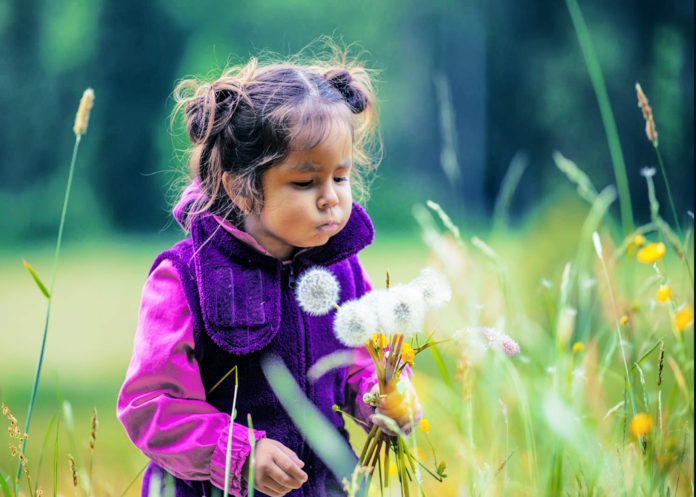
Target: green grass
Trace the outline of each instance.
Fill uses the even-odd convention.
[[[635,368],[632,374],[638,411],[643,411],[646,398],[657,425],[659,401],[662,405],[663,428],[649,434],[649,457],[642,456],[638,442],[624,429],[631,410],[611,409],[624,399],[623,367],[615,341],[614,317],[594,250],[585,270],[594,280],[589,290],[589,332],[583,352],[572,354],[573,331],[561,349],[557,338],[561,279],[565,263],[576,261],[580,231],[590,206],[574,199],[562,202],[563,193],[539,210],[520,229],[501,231],[485,241],[497,254],[496,264],[470,241],[478,233],[462,233],[461,247],[446,234],[437,236],[431,251],[419,237],[378,237],[360,257],[377,289],[383,287],[385,270],[389,270],[392,282],[407,282],[429,263],[448,273],[454,292],[454,302],[427,321],[440,337],[467,326],[498,326],[519,342],[523,352],[514,360],[488,353],[481,362],[462,369],[466,351],[451,344],[440,348],[451,382],[445,384],[430,353],[417,356],[415,384],[432,428],[428,437],[439,458],[446,460],[448,478],[440,485],[425,476],[423,485],[428,495],[456,495],[463,490],[472,495],[551,495],[561,487],[565,495],[602,495],[623,490],[629,495],[661,495],[658,485],[670,485],[672,496],[679,477],[679,495],[689,495],[693,473],[693,427],[688,406],[693,407],[693,383],[687,385],[686,396],[677,383],[675,370],[690,378],[693,371],[693,326],[684,333],[683,355],[670,326],[668,307],[652,303],[657,285],[652,267],[635,262],[635,249],[608,266],[620,313],[631,317],[624,331],[630,366],[662,338],[676,370],[665,360],[661,394],[655,385],[658,348],[640,364],[646,387]],[[127,438],[115,415],[116,397],[130,358],[141,288],[154,256],[171,245],[172,239],[122,239],[65,246],[55,289],[55,300],[45,360],[27,453],[32,468],[36,468],[50,419],[58,407],[58,392],[72,404],[75,416],[73,441],[63,428],[58,440],[58,492],[68,494],[72,485],[66,454],[74,452],[84,473],[88,468],[90,422],[94,405],[100,412],[94,463],[95,495],[119,495],[147,461]],[[3,345],[0,355],[0,397],[22,423],[36,365],[45,300],[21,263],[24,256],[42,276],[51,265],[51,249],[6,250],[0,254],[0,312],[3,317]],[[658,264],[672,286],[676,301],[693,303],[684,266],[672,251]],[[42,461],[41,478],[43,489],[52,489],[53,434]],[[11,474],[16,463],[5,450],[0,455],[0,473]],[[347,422],[357,450],[366,437],[361,428]],[[416,434],[427,464],[432,465],[432,454],[422,432]],[[600,228],[605,255],[612,253],[611,230]],[[580,282],[568,290],[566,306],[576,307]],[[139,495],[138,483],[129,490],[128,496]],[[688,258],[693,266],[693,247],[689,245]],[[622,277],[630,269],[632,280]]]

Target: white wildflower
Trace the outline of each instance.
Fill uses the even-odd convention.
[[[640,174],[645,177],[647,178],[652,177],[656,174],[656,169],[651,167],[645,167],[640,170]]]
[[[493,347],[503,352],[510,357],[514,357],[519,354],[520,348],[517,342],[507,335],[489,327],[479,327],[477,328],[467,328],[459,330],[455,333],[454,337],[462,341],[468,346],[480,346],[477,338],[481,338],[486,347]]]
[[[426,306],[435,307],[440,307],[446,304],[451,298],[451,290],[447,280],[443,275],[430,268],[424,268],[418,277],[408,284],[421,292]]]
[[[355,347],[363,345],[377,329],[378,323],[375,312],[361,299],[346,302],[342,304],[336,314],[334,321],[334,333],[340,342],[350,347]]]
[[[297,301],[301,308],[308,314],[314,316],[320,316],[329,313],[332,309],[336,307],[339,295],[339,284],[333,273],[325,269],[318,267],[313,267],[304,272],[297,281],[296,292]]]

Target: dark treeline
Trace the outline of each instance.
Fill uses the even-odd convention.
[[[8,243],[54,237],[73,143],[72,122],[83,88],[94,87],[96,100],[89,128],[81,146],[68,227],[74,237],[124,232],[154,232],[167,226],[169,207],[176,190],[171,185],[182,168],[180,150],[186,143],[170,133],[171,92],[178,79],[192,75],[217,75],[228,62],[241,63],[265,49],[281,54],[293,54],[324,34],[347,43],[358,42],[370,66],[380,70],[378,87],[384,155],[368,206],[379,228],[396,231],[411,226],[410,205],[432,197],[460,218],[487,219],[492,213],[500,184],[515,155],[527,165],[512,202],[512,221],[522,218],[558,191],[572,191],[550,157],[556,149],[577,163],[600,188],[614,182],[610,156],[596,100],[565,2],[494,0],[404,2],[393,0],[344,2],[328,4],[306,1],[223,2],[217,1],[4,0],[0,5],[0,127],[0,200],[8,207],[0,228]],[[634,83],[639,80],[653,105],[662,151],[682,223],[693,208],[694,158],[693,78],[694,42],[693,2],[617,1],[580,1],[602,66],[623,147],[636,219],[644,222],[648,216],[646,186],[639,169],[657,164],[635,96]],[[657,193],[663,207],[668,205],[662,180],[657,177]]]

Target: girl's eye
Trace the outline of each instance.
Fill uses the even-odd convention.
[[[293,186],[294,185],[301,188],[305,188],[309,187],[312,183],[311,179],[310,181],[292,182]]]
[[[349,181],[349,177],[347,176],[344,176],[340,177],[334,178],[334,182],[335,181],[338,183],[345,182]]]

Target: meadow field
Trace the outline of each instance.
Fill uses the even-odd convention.
[[[657,242],[666,237],[660,230],[636,228],[647,240],[621,236],[617,222],[592,215],[592,208],[568,187],[518,226],[484,234],[457,227],[423,204],[413,209],[423,233],[401,238],[377,236],[376,243],[365,251],[361,259],[379,289],[388,269],[392,282],[407,282],[428,264],[448,276],[454,299],[442,310],[428,316],[426,331],[443,340],[464,328],[491,327],[517,341],[522,352],[511,358],[492,347],[482,352],[457,339],[439,347],[442,363],[427,350],[416,357],[414,382],[431,428],[427,434],[417,428],[417,456],[431,469],[444,460],[447,476],[441,484],[425,474],[422,485],[426,495],[458,496],[537,495],[693,495],[693,316],[679,319],[680,311],[693,305],[693,245],[689,226],[684,260],[668,242],[665,255],[652,263],[639,263],[637,242]],[[137,476],[147,460],[130,443],[115,417],[116,396],[129,360],[141,286],[153,257],[174,241],[165,237],[149,240],[124,238],[63,246],[43,369],[27,450],[32,482],[50,493],[55,479],[59,495],[139,495]],[[21,263],[24,256],[41,275],[49,272],[53,249],[6,249],[0,259],[0,299],[4,341],[0,355],[1,399],[23,426],[39,349],[46,301]],[[0,473],[7,478],[16,471],[17,459],[7,450],[0,454]],[[355,451],[361,448],[366,434],[348,419]],[[68,453],[77,461],[79,488],[73,487]],[[656,297],[662,284],[670,286],[671,300]],[[97,411],[97,430],[90,449],[93,413]],[[601,245],[601,260],[591,238],[596,231]],[[20,493],[28,496],[25,479]]]

